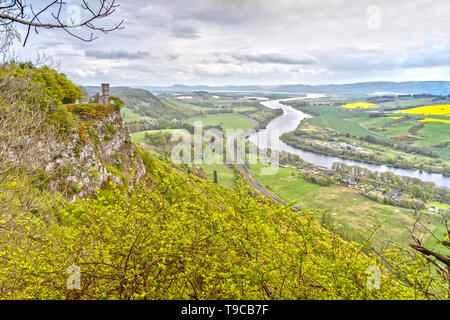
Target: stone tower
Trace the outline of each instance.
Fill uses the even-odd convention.
[[[102,95],[100,98],[100,104],[109,105],[110,103],[110,84],[102,84]]]

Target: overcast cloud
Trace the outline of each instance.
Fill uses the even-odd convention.
[[[33,35],[26,49],[17,47],[16,51],[21,53],[22,58],[33,58],[37,50],[44,51],[56,60],[61,60],[60,70],[79,84],[94,85],[107,81],[115,85],[170,85],[175,83],[220,85],[237,84],[303,84],[337,83],[380,80],[396,81],[413,80],[450,80],[450,18],[450,1],[446,0],[358,0],[132,0],[116,0],[122,4],[115,19],[125,18],[125,29],[106,35],[91,43],[80,42],[61,32],[42,30],[38,36]]]

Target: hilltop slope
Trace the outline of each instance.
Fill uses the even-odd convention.
[[[114,92],[114,95],[122,99],[126,103],[126,107],[141,116],[152,118],[157,121],[170,121],[174,119],[180,119],[194,116],[198,113],[193,110],[172,103],[167,100],[161,99],[144,89],[122,89]]]

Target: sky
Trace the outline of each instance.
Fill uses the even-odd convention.
[[[13,50],[23,59],[34,60],[38,52],[52,58],[57,68],[77,84],[96,85],[107,81],[114,86],[168,86],[174,84],[197,85],[258,85],[347,83],[371,81],[405,81],[450,80],[450,1],[446,0],[275,0],[115,0],[121,5],[114,15],[100,22],[108,26],[125,18],[124,28],[106,35],[98,33],[99,38],[89,43],[70,37],[62,31],[42,30],[37,34],[32,34],[25,48],[18,43]],[[36,0],[36,8],[49,0]],[[67,0],[69,4],[77,6],[80,2]],[[72,6],[67,15],[77,11]]]

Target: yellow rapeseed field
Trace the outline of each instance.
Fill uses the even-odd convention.
[[[435,122],[450,123],[450,120],[436,119],[431,118],[427,118],[423,120],[418,120],[421,122]]]
[[[410,114],[431,115],[450,116],[450,105],[437,105],[433,106],[426,106],[414,108],[406,110],[403,110],[397,111],[394,113],[406,113]]]
[[[372,103],[362,102],[357,102],[359,103],[354,103],[343,105],[341,106],[344,108],[350,109],[363,108],[374,108],[378,107],[378,106]]]

